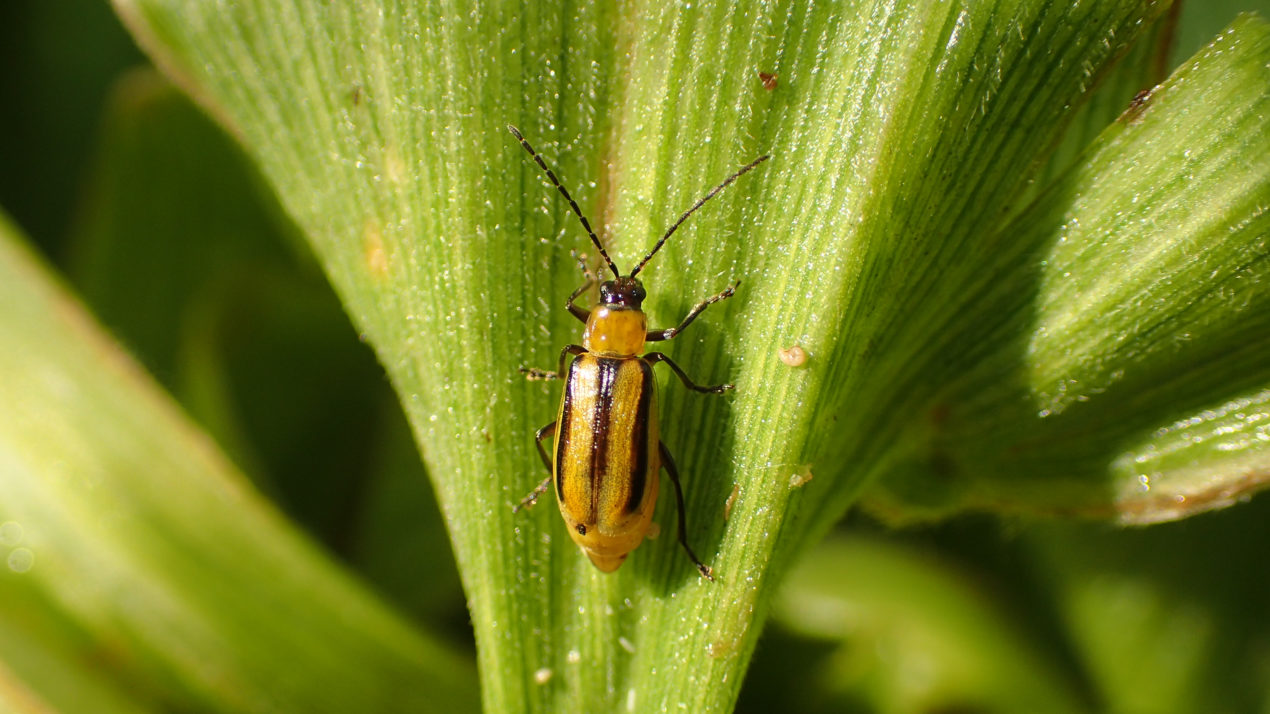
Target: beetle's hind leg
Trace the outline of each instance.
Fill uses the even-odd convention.
[[[678,525],[678,540],[702,576],[708,580],[714,581],[712,570],[699,559],[688,544],[686,536],[686,521],[684,499],[677,469],[672,457],[664,442],[659,441],[659,449],[661,457],[662,465],[666,470],[674,487],[677,503]]]
[[[536,503],[539,497],[550,488],[552,477],[548,476],[531,492],[522,499],[513,509],[513,513],[517,513],[524,509],[533,507]]]
[[[521,373],[525,375],[527,380],[532,381],[547,381],[560,379],[564,376],[556,371],[545,370],[537,368],[527,367],[520,367]]]
[[[583,347],[579,345],[568,345],[561,352],[558,364],[558,369],[554,372],[537,368],[523,367],[520,368],[521,373],[525,374],[528,381],[547,381],[565,378],[565,363],[569,355],[579,355],[588,351]]]
[[[535,435],[536,444],[542,460],[548,472],[548,476],[529,494],[521,500],[519,504],[513,508],[513,513],[535,505],[539,497],[550,488],[551,482],[553,477],[550,459],[542,444],[545,439],[554,437],[558,422],[553,422],[538,430]]]

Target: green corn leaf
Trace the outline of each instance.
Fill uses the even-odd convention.
[[[0,576],[0,592],[5,597],[0,612],[0,711],[19,713],[55,711],[91,711],[110,714],[148,711],[149,692],[129,691],[128,683],[112,669],[90,666],[83,653],[94,651],[91,637],[69,622],[53,601],[21,577]],[[4,554],[6,571],[24,571],[36,565],[33,550],[24,547],[25,529],[15,521],[0,522],[0,554]]]
[[[1126,55],[1098,83],[1094,91],[1072,117],[1060,143],[1044,168],[1036,176],[1029,198],[1047,186],[1063,171],[1069,168],[1094,139],[1115,119],[1143,98],[1149,89],[1165,79],[1172,67],[1167,64],[1167,57],[1174,45],[1181,4],[1173,4],[1165,16],[1150,26],[1147,32],[1131,47]]]
[[[302,239],[285,221],[249,162],[232,141],[172,85],[149,68],[126,72],[115,85],[104,119],[86,205],[78,211],[68,274],[98,318],[162,382],[246,475],[286,512],[338,551],[348,542],[352,531],[344,520],[374,457],[374,443],[389,419],[403,425],[396,399],[371,351],[359,341]],[[423,487],[414,443],[406,440],[399,449],[416,465],[413,477]],[[443,537],[437,546],[449,557],[448,543]]]
[[[1042,523],[1022,530],[1020,544],[1028,550],[1027,563],[1048,603],[1048,616],[1060,623],[1064,639],[1057,647],[1071,649],[1102,711],[1149,711],[1164,714],[1204,711],[1257,711],[1270,695],[1263,645],[1267,638],[1264,571],[1243,564],[1259,562],[1270,534],[1269,499],[1259,499],[1246,507],[1147,529],[1118,529],[1099,523]]]
[[[19,711],[399,711],[401,707],[448,712],[475,706],[474,674],[468,664],[416,633],[286,524],[155,386],[21,246],[7,220],[0,226],[0,404],[0,563],[0,703]]]
[[[861,536],[845,537],[839,533],[813,548],[791,573],[774,604],[774,618],[789,631],[834,647],[809,674],[806,690],[823,694],[824,701],[800,701],[800,711],[875,711],[1082,712],[1092,708],[1053,653],[1038,648],[1035,641],[1021,636],[1028,629],[1013,619],[1011,609],[978,586],[972,577],[907,548]]]
[[[923,387],[931,396],[920,412],[929,416],[914,428],[914,458],[883,483],[891,494],[909,502],[902,509],[881,496],[878,508],[908,518],[966,508],[1081,514],[1140,524],[1167,520],[1230,504],[1264,487],[1270,472],[1270,391],[1270,163],[1253,157],[1270,157],[1270,69],[1270,31],[1262,20],[1243,18],[1104,132],[1073,169],[1058,179],[1030,209],[984,245],[997,256],[984,262],[983,278],[966,285],[964,299],[949,305],[950,327],[932,345]]]
[[[904,517],[964,507],[968,485],[927,488],[951,464],[961,474],[982,458],[993,489],[1017,482],[988,437],[962,437],[982,425],[1012,426],[987,408],[1028,394],[1017,384],[983,390],[995,362],[971,363],[967,345],[1017,358],[1024,322],[994,337],[997,303],[979,298],[1038,237],[1011,243],[1030,178],[1060,139],[1073,110],[1168,6],[1158,2],[853,3],[850,7],[727,3],[690,7],[490,4],[458,11],[440,4],[227,3],[213,8],[165,0],[115,0],[122,17],[160,65],[239,137],[313,247],[356,326],[376,349],[411,421],[449,527],[477,638],[484,704],[491,711],[726,710],[734,700],[782,567],[885,473],[883,502]],[[518,366],[550,367],[580,328],[561,308],[580,277],[568,251],[590,250],[572,214],[502,128],[516,123],[564,181],[605,238],[617,264],[629,270],[671,222],[716,182],[761,153],[774,156],[694,215],[644,273],[651,320],[672,325],[696,302],[740,278],[738,297],[713,307],[666,350],[699,382],[735,381],[734,397],[688,394],[672,379],[664,389],[663,432],[684,476],[690,541],[719,576],[713,584],[699,578],[675,543],[673,497],[658,509],[661,536],[643,545],[615,575],[602,575],[576,552],[549,504],[515,516],[510,509],[542,476],[530,435],[555,414],[556,390],[521,381]],[[1066,504],[1072,489],[1106,505],[1105,482],[1063,481],[1062,464],[1085,466],[1091,457],[1078,451],[1012,499]],[[1053,191],[1023,215],[1059,218]],[[1043,360],[1031,376],[1046,386],[1067,375]],[[798,368],[781,362],[778,351],[795,344],[810,357]],[[1030,297],[1042,282],[1035,270],[1018,275]],[[1062,321],[1062,300],[1045,316]],[[1144,192],[1158,174],[1138,175]]]

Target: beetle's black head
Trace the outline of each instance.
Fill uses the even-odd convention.
[[[600,286],[599,295],[601,304],[623,308],[637,310],[641,309],[642,302],[646,297],[646,292],[640,281],[633,277],[621,276],[613,280],[603,282]]]

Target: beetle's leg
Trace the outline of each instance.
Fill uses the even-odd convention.
[[[546,381],[559,379],[563,379],[565,375],[565,364],[568,355],[579,355],[585,353],[586,349],[579,345],[567,345],[561,352],[558,364],[558,370],[554,372],[536,368],[521,367],[520,371],[525,374],[527,379],[531,381]]]
[[[535,505],[539,497],[550,488],[552,477],[548,476],[529,494],[522,499],[519,504],[513,508],[513,513],[518,513],[521,509],[529,508]]]
[[[541,495],[549,489],[553,477],[550,458],[543,446],[544,439],[554,437],[558,422],[553,422],[538,430],[535,435],[536,444],[541,457],[549,475],[533,491],[520,501],[518,505],[513,508],[513,514],[523,509],[534,506]]]
[[[701,302],[695,306],[677,327],[647,331],[646,341],[662,341],[671,339],[681,332],[702,312],[710,305],[733,296],[740,281],[736,281],[733,285],[721,292]]]
[[[577,262],[584,275],[585,281],[570,297],[566,307],[568,311],[585,324],[589,319],[590,311],[575,304],[576,299],[596,283],[597,279],[586,263],[586,255],[571,250],[570,254]]]
[[[587,281],[594,283],[597,279],[594,273],[590,269],[587,263],[587,255],[576,250],[570,250],[570,256],[574,258]]]
[[[571,314],[584,323],[588,322],[591,311],[575,304],[576,299],[593,286],[595,282],[593,275],[584,267],[586,271],[586,281],[570,295],[566,308]]]
[[[535,434],[536,445],[544,465],[550,477],[553,471],[551,460],[543,446],[544,439],[553,438],[556,432],[557,422],[553,422],[538,430]],[[541,492],[542,486],[540,486],[537,492]]]
[[[733,384],[723,384],[711,386],[701,386],[694,383],[679,366],[663,353],[657,352],[646,353],[642,358],[651,365],[661,362],[668,365],[688,388],[698,392],[718,394],[734,388]]]
[[[711,581],[715,580],[711,569],[700,561],[687,543],[686,534],[686,523],[684,499],[676,466],[671,455],[664,442],[659,441],[659,449],[661,457],[662,465],[667,471],[675,490],[677,504],[678,522],[678,540],[703,577]]]

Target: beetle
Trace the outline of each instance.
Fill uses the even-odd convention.
[[[583,263],[586,281],[570,295],[565,308],[585,325],[581,345],[571,344],[562,349],[556,371],[522,368],[529,379],[563,380],[565,384],[556,420],[537,431],[534,439],[549,476],[512,510],[531,507],[553,483],[559,509],[573,540],[602,572],[614,572],[648,534],[659,489],[659,472],[664,467],[674,487],[677,505],[679,542],[704,578],[713,580],[712,570],[697,557],[687,542],[683,494],[676,465],[659,432],[658,411],[653,366],[664,362],[689,390],[717,395],[733,388],[732,384],[697,386],[677,364],[660,352],[643,353],[646,342],[668,341],[679,334],[710,305],[733,296],[740,281],[694,306],[677,327],[649,330],[641,305],[647,294],[637,275],[692,213],[741,176],[769,158],[766,154],[747,164],[699,200],[672,225],[628,276],[621,274],[577,204],[543,160],[513,125],[507,128],[569,204],[614,277],[599,285],[599,304],[588,310],[576,302],[597,281]],[[550,458],[542,441],[555,439]]]

